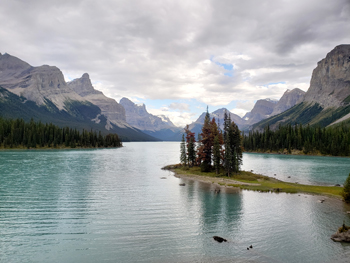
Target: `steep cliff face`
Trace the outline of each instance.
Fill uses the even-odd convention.
[[[137,105],[128,99],[123,97],[120,101],[120,103],[125,109],[126,116],[126,120],[130,125],[143,131],[157,131],[165,129],[171,129],[177,127],[167,118],[162,118],[148,113],[144,104],[140,105]]]
[[[45,65],[38,67],[33,67],[19,59],[8,54],[0,55],[0,85],[15,94],[23,97],[34,102],[39,105],[46,105],[46,100],[50,100],[60,110],[65,109],[65,101],[84,101],[84,99],[68,87],[64,79],[62,72],[56,67]]]
[[[287,90],[283,95],[274,108],[273,113],[272,111],[271,116],[273,116],[283,112],[296,105],[298,101],[303,99],[303,97],[305,94],[305,92],[297,88],[296,88],[292,90]]]
[[[309,103],[317,103],[323,107],[323,108],[336,107],[342,106],[348,102],[350,94],[350,45],[339,45],[329,52],[325,58],[318,62],[317,66],[313,71],[309,89],[306,93],[303,101]]]
[[[109,121],[119,126],[126,126],[126,119],[125,110],[123,106],[118,103],[113,99],[107,97],[101,92],[94,89],[91,82],[89,75],[86,73],[79,78],[67,83],[68,87],[74,91],[86,100],[98,106],[101,110],[103,115],[105,115]]]
[[[248,125],[251,125],[256,123],[271,116],[272,113],[277,104],[278,101],[269,99],[261,99],[256,102],[251,112],[247,113],[242,119],[246,119]]]

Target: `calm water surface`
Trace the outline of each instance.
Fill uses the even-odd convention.
[[[214,194],[215,186],[175,178],[171,172],[159,169],[164,165],[179,162],[179,142],[157,143],[124,143],[125,147],[118,149],[58,151],[0,151],[0,262],[349,262],[350,246],[330,241],[330,236],[344,220],[350,225],[349,215],[345,214],[350,208],[339,201],[328,199],[321,204],[317,196],[262,193],[224,189],[219,195]],[[350,171],[349,158],[299,158],[283,156],[244,154],[244,169],[288,179],[288,175],[300,182],[342,184]],[[215,234],[224,237],[230,242],[220,244],[211,239]],[[253,249],[247,250],[248,245],[253,245]],[[323,168],[315,172],[321,163]],[[185,181],[186,187],[178,186]]]

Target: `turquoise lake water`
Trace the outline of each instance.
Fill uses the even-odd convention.
[[[332,242],[330,237],[344,221],[350,225],[349,207],[340,201],[328,198],[321,204],[318,196],[250,192],[223,188],[220,194],[214,194],[215,186],[174,177],[171,172],[160,169],[167,164],[178,163],[180,145],[176,142],[155,143],[125,143],[123,148],[95,150],[39,151],[0,151],[0,262],[192,262],[349,262],[350,245]],[[350,158],[308,157],[253,154],[244,154],[243,168],[282,179],[304,183],[329,184],[343,183],[350,171]],[[213,240],[214,234],[226,238],[229,242],[220,244]],[[252,244],[254,249],[246,250]],[[179,186],[183,181],[187,185]]]

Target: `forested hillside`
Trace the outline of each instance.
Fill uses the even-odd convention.
[[[290,153],[294,150],[301,151],[305,154],[317,154],[339,156],[350,156],[350,130],[349,126],[342,124],[335,127],[322,128],[320,127],[313,127],[309,125],[305,126],[287,124],[289,125],[281,126],[276,130],[271,130],[270,126],[266,126],[263,132],[251,131],[244,136],[243,143],[244,149],[247,151],[262,152],[277,152]]]
[[[45,124],[31,120],[30,122],[26,122],[21,119],[12,120],[0,118],[0,148],[73,148],[80,147],[84,148],[109,147],[119,147],[123,145],[117,134],[110,134],[103,136],[100,131],[98,135],[96,132],[83,130],[82,132],[68,127],[62,128],[52,124]]]

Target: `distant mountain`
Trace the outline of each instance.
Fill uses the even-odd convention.
[[[178,132],[181,128],[176,127],[170,120],[167,116],[156,116],[151,114],[147,112],[145,104],[137,105],[130,100],[126,98],[122,98],[119,103],[125,108],[126,119],[127,123],[143,132],[161,140],[172,140],[173,135]]]
[[[247,125],[251,125],[256,123],[271,116],[278,102],[277,100],[273,100],[266,98],[268,99],[261,99],[256,102],[252,110],[246,114],[243,118],[246,122]]]
[[[304,98],[305,92],[297,88],[294,89],[285,91],[285,92],[281,98],[275,106],[271,115],[272,116],[279,114],[285,111],[294,106]]]
[[[315,125],[323,127],[336,123],[341,117],[343,122],[350,118],[350,45],[341,45],[334,48],[325,58],[318,62],[317,66],[313,71],[309,89],[299,103],[293,107],[279,114],[255,124],[253,128],[257,130],[262,130],[268,123],[272,129],[276,128],[279,124],[296,123]]]
[[[222,108],[210,113],[210,119],[215,118],[217,124],[219,124],[220,128],[223,129],[225,110],[230,116],[232,121],[236,123],[240,130],[242,130],[246,128],[246,121],[244,120],[239,116],[235,114],[224,108]],[[202,126],[203,126],[206,113],[204,112],[203,112],[196,121],[195,121],[190,124],[189,125],[189,129],[197,135],[197,134],[201,133]],[[178,131],[172,138],[172,140],[179,141],[180,141],[184,132],[184,128]]]
[[[108,100],[104,95],[85,84],[91,84],[90,80],[86,81],[86,74],[81,81],[76,81],[69,85],[65,82],[62,72],[57,67],[47,66],[34,67],[23,61],[15,57],[8,54],[0,55],[0,85],[1,89],[0,102],[0,117],[13,118],[22,118],[27,120],[31,118],[45,122],[49,122],[61,126],[67,126],[79,129],[89,129],[99,130],[105,133],[118,133],[123,140],[156,140],[156,139],[128,125],[125,121],[124,109],[119,105],[119,112],[115,113],[116,119],[120,119],[120,121],[115,121],[108,116],[107,107],[100,105],[103,109],[93,103],[99,100]],[[72,87],[87,97],[85,98],[72,89]],[[114,100],[109,99],[112,105],[118,105]],[[91,96],[85,92],[83,91],[89,91]],[[91,95],[95,93],[94,99]]]

